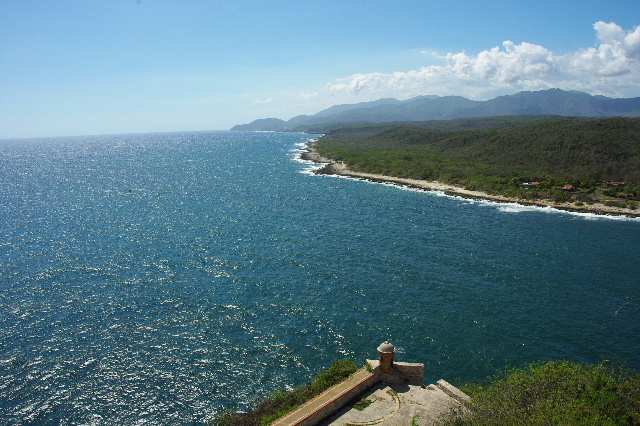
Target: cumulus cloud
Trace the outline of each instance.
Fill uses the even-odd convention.
[[[300,94],[304,98],[329,97],[345,101],[375,99],[382,97],[394,97],[402,99],[425,94],[448,95],[461,95],[476,99],[486,99],[501,94],[513,93],[520,90],[539,90],[555,87],[617,97],[640,96],[640,26],[627,32],[615,23],[606,23],[601,21],[594,24],[597,40],[596,46],[563,55],[556,55],[545,47],[525,42],[518,44],[506,40],[501,45],[474,55],[469,55],[463,52],[446,54],[443,65],[434,65],[404,72],[358,74],[329,83],[317,92]],[[435,52],[422,52],[433,56]]]
[[[528,43],[517,45],[510,41],[503,42],[504,51],[497,47],[474,56],[469,56],[464,53],[448,54],[446,60],[448,66],[440,68],[443,72],[451,74],[454,78],[467,82],[479,81],[502,85],[514,85],[521,81],[538,81],[557,73],[557,69],[552,52],[540,46]]]
[[[623,29],[614,23],[606,23],[601,21],[594,24],[600,44],[596,47],[581,50],[570,57],[570,68],[577,72],[601,76],[615,77],[624,75],[633,71],[635,66],[637,73],[638,62],[640,58],[640,27],[636,27],[632,32],[625,33]]]

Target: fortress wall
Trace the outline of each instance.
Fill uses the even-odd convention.
[[[408,383],[413,384],[420,385],[424,383],[424,364],[420,363],[393,362],[393,368],[398,374],[386,374],[380,366],[380,362],[377,360],[367,360],[367,363],[379,378],[380,381],[391,384],[404,384]]]
[[[392,367],[407,378],[409,382],[414,383],[423,383],[424,378],[424,364],[420,363],[415,363],[395,362]]]
[[[341,384],[334,386],[307,403],[311,405],[317,400],[327,400],[321,406],[315,409],[305,416],[298,419],[295,418],[295,412],[275,422],[272,426],[311,426],[316,424],[336,411],[341,408],[354,398],[368,389],[379,381],[379,376],[372,374],[368,374],[361,380],[356,382],[347,389],[340,392],[334,396],[330,396],[337,391],[333,388],[338,388]]]

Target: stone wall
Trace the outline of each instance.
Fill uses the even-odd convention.
[[[423,384],[424,378],[424,364],[420,363],[393,362],[393,369],[396,372],[385,372],[380,368],[380,364],[378,360],[367,360],[367,363],[377,376],[379,381],[391,384],[414,384],[419,385]]]
[[[395,369],[404,376],[405,376],[409,383],[414,384],[422,384],[424,380],[424,364],[420,363],[415,363],[395,362],[392,367]]]
[[[363,376],[362,380],[352,381],[358,373],[356,373],[346,382],[354,381],[347,389],[342,389],[338,390],[345,382],[340,383],[319,395],[292,413],[276,421],[272,426],[311,426],[316,424],[326,417],[332,414],[379,381],[379,378],[374,374],[367,373],[366,371],[360,370]],[[313,406],[317,401],[321,401],[321,405],[310,410],[309,413],[301,417],[296,417],[296,412],[302,409],[306,406]]]
[[[319,421],[335,412],[344,406],[350,401],[374,385],[377,381],[374,375],[372,375],[355,385],[347,391],[342,393],[338,396],[330,401],[312,414],[298,422],[296,426],[309,426],[317,424]]]

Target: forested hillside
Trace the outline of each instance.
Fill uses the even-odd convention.
[[[494,194],[533,199],[547,198],[562,201],[573,199],[578,202],[592,202],[597,199],[634,201],[640,193],[640,118],[617,118],[594,119],[537,116],[533,117],[506,117],[469,119],[434,122],[397,124],[384,128],[363,125],[334,129],[316,143],[316,150],[323,156],[344,162],[353,170],[363,172],[457,184]]]

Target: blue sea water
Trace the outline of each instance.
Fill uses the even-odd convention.
[[[507,366],[560,358],[583,362],[624,359],[631,368],[640,369],[640,303],[626,303],[628,297],[640,297],[640,221],[460,199],[439,194],[310,173],[313,166],[297,159],[299,149],[314,136],[298,133],[199,132],[0,141],[0,422],[4,425],[199,425],[226,408],[244,409],[278,388],[299,385],[336,359],[348,356],[360,363],[377,356],[376,346],[388,339],[399,349],[395,359],[426,364],[425,381],[479,380]]]

